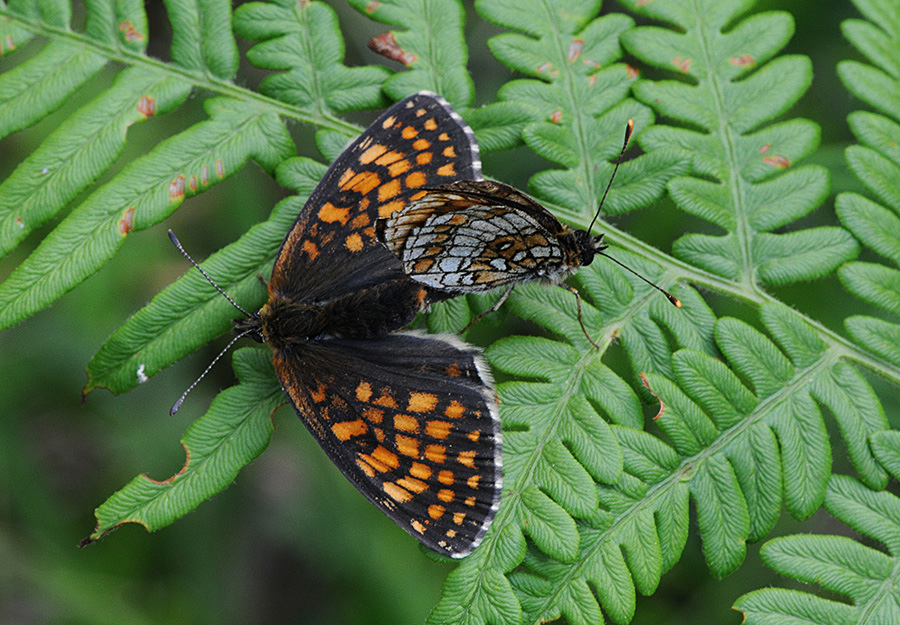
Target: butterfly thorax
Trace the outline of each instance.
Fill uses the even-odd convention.
[[[259,336],[276,351],[281,350],[290,345],[304,343],[326,337],[357,338],[374,338],[384,336],[409,324],[426,304],[427,292],[422,286],[408,279],[390,280],[321,301],[311,301],[275,293],[258,313]],[[235,328],[253,329],[253,318],[236,321]]]

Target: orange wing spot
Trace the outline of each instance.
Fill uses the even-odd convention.
[[[437,173],[442,176],[455,176],[456,174],[453,163],[449,163],[437,169]]]
[[[371,220],[368,214],[364,212],[355,217],[350,224],[351,229],[355,230],[359,230],[365,228],[371,224]],[[362,207],[362,204],[360,204],[360,210],[365,211],[366,209]]]
[[[412,416],[400,413],[394,416],[394,425],[397,430],[413,433],[418,432],[419,428],[419,421]]]
[[[396,409],[398,406],[395,399],[391,396],[388,388],[383,388],[379,397],[375,399],[373,403],[380,406]]]
[[[401,184],[400,180],[395,178],[382,185],[378,189],[378,201],[381,203],[396,196],[401,190]]]
[[[411,169],[412,165],[409,160],[403,159],[392,164],[388,167],[389,175],[392,177],[398,177]]]
[[[476,496],[472,496],[467,498],[464,501],[465,505],[469,507],[474,507],[476,502]]]
[[[480,437],[480,430],[475,430],[473,431],[468,433],[467,436],[471,441],[477,443]]]
[[[356,172],[351,168],[347,168],[343,173],[340,178],[338,184],[339,188],[343,188],[346,184],[352,177],[356,175]]]
[[[442,445],[428,445],[425,449],[425,457],[432,462],[436,464],[441,464],[445,462],[446,456],[446,447]]]
[[[427,272],[435,263],[434,259],[430,259],[426,258],[418,261],[415,263],[414,268],[416,272],[421,273]]]
[[[457,155],[453,146],[451,145],[452,146],[448,146],[443,150],[442,154],[446,157],[450,158],[454,158],[458,156]]]
[[[457,534],[456,530],[450,529],[448,529],[445,533],[446,536],[450,538],[454,538]]]
[[[365,454],[359,454],[357,462],[361,461],[367,464],[371,468],[381,473],[389,472],[390,467],[382,462],[369,455]]]
[[[424,534],[425,530],[425,528],[423,524],[416,520],[412,520],[410,523],[414,530],[421,534]]]
[[[449,503],[453,501],[455,495],[453,491],[449,489],[442,489],[438,492],[437,496],[440,500]]]
[[[429,193],[426,191],[419,191],[410,196],[409,195],[409,200],[412,201],[417,201],[421,199],[427,195]]]
[[[383,430],[382,429],[377,427],[373,427],[373,431],[375,435],[376,439],[379,443],[383,443],[385,439],[385,435]]]
[[[395,151],[389,151],[384,154],[375,160],[375,164],[386,167],[397,162],[405,159],[405,154]]]
[[[400,460],[398,456],[384,447],[379,445],[371,454],[374,459],[395,470],[399,465]]]
[[[449,418],[454,419],[461,418],[465,412],[465,408],[459,401],[453,400],[444,411],[445,416]]]
[[[424,108],[418,108],[415,113],[417,117],[421,117],[427,113],[427,110]]]
[[[390,116],[384,120],[382,124],[382,129],[387,129],[394,125],[396,121],[396,117],[394,116]]]
[[[384,218],[390,217],[395,212],[402,209],[406,206],[406,202],[402,200],[395,200],[384,204],[380,205],[378,209],[379,217]]]
[[[311,392],[310,394],[312,398],[315,403],[320,403],[326,401],[326,384],[319,382],[316,390]]]
[[[476,451],[473,450],[471,451],[460,452],[457,457],[458,462],[464,465],[474,469],[475,467],[474,458],[475,460]]]
[[[374,144],[361,153],[359,157],[360,164],[369,164],[389,150],[386,145],[380,144]],[[340,186],[344,189],[343,185]]]
[[[467,514],[463,512],[458,512],[453,514],[453,521],[457,526],[461,526],[464,521]]]
[[[372,407],[367,407],[363,412],[363,416],[371,422],[374,423],[380,423],[383,421],[384,413],[383,411]]]
[[[451,363],[446,369],[446,373],[452,377],[458,377],[461,375],[461,371],[459,363]]]
[[[368,463],[364,461],[360,458],[357,458],[355,462],[360,469],[369,477],[374,478],[375,474],[375,470]]]
[[[446,141],[451,140],[449,136],[445,131],[438,136],[439,141]]]
[[[431,147],[431,143],[425,139],[418,139],[413,142],[413,148],[417,151],[422,151],[427,150]]]
[[[405,179],[405,183],[408,188],[416,188],[424,185],[427,181],[427,176],[423,172],[417,171],[409,174]]]
[[[449,486],[453,485],[455,480],[453,472],[448,470],[441,470],[438,475],[438,481],[445,485]]]
[[[366,423],[361,419],[356,419],[358,420],[341,422],[333,424],[331,428],[333,434],[341,441],[346,441],[355,436],[359,436],[365,434],[368,430]]]
[[[431,518],[435,520],[439,520],[447,510],[443,506],[436,504],[432,504],[428,509],[428,513]]]
[[[416,160],[419,165],[425,165],[430,163],[433,158],[433,154],[430,152],[421,152],[416,156]]]
[[[478,484],[480,480],[481,475],[472,475],[467,481],[467,486],[471,489],[475,490],[478,489]]]
[[[418,458],[419,456],[419,441],[414,438],[398,434],[395,437],[395,444],[397,449],[401,454],[409,457]]]
[[[426,434],[434,438],[443,440],[448,437],[451,426],[450,422],[442,421],[428,421],[426,425]]]
[[[428,484],[420,480],[418,480],[408,476],[403,477],[395,482],[405,489],[417,494],[421,493],[428,489]]]
[[[346,237],[345,242],[345,246],[349,251],[354,252],[358,252],[362,250],[364,246],[361,236],[357,233],[353,233]]]
[[[126,210],[121,220],[119,221],[118,226],[119,233],[123,236],[127,235],[133,229],[133,220],[135,209],[133,206]]]
[[[362,402],[367,403],[371,397],[372,391],[371,384],[363,381],[357,386],[355,393],[357,400]]]
[[[426,130],[432,131],[437,129],[437,123],[434,118],[430,118],[424,122],[424,126]]]
[[[438,397],[432,393],[412,392],[410,395],[407,410],[420,413],[433,411],[438,402]]]
[[[328,223],[339,222],[342,226],[346,225],[349,219],[350,212],[350,208],[343,208],[335,207],[331,202],[327,202],[319,209],[318,216],[321,221]]]
[[[413,462],[409,472],[412,477],[418,478],[424,480],[429,479],[432,473],[431,468],[427,465],[417,462]]]
[[[418,130],[411,126],[405,126],[401,132],[401,136],[405,139],[410,140],[414,138],[418,135]]]
[[[386,494],[399,503],[405,503],[413,499],[413,494],[394,483],[390,482],[386,482],[381,486]]]
[[[347,185],[341,188],[344,190],[351,190],[356,191],[364,195],[381,184],[381,180],[379,176],[372,172],[360,172],[348,181]]]

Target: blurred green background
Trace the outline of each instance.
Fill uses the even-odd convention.
[[[99,543],[79,551],[76,544],[94,529],[93,509],[140,472],[161,480],[180,470],[185,458],[178,441],[192,420],[202,414],[217,391],[234,383],[228,357],[198,386],[176,417],[168,417],[168,408],[226,342],[224,338],[120,398],[100,390],[80,402],[85,365],[103,341],[154,294],[188,268],[164,233],[171,226],[198,260],[238,237],[248,226],[264,218],[284,191],[253,165],[200,196],[190,200],[165,224],[131,236],[122,251],[95,276],[45,311],[0,336],[0,623],[235,623],[421,623],[438,600],[441,583],[450,568],[424,557],[416,543],[364,500],[327,459],[288,406],[275,415],[276,430],[270,446],[230,488],[166,530],[150,535],[138,526],[124,526]],[[835,64],[841,59],[857,57],[840,36],[839,21],[856,15],[849,2],[762,2],[756,9],[784,8],[796,15],[797,33],[785,52],[811,56],[816,75],[813,87],[789,117],[808,117],[823,126],[823,147],[813,160],[831,168],[836,193],[854,187],[843,167],[842,150],[852,139],[844,121],[856,105],[836,79]],[[755,545],[738,573],[721,582],[710,579],[695,535],[682,558],[652,598],[640,598],[635,623],[740,623],[740,615],[729,608],[741,593],[778,581],[759,562]],[[777,295],[838,332],[844,316],[866,310],[830,279],[782,290]],[[106,72],[50,119],[0,142],[0,179],[5,178],[63,118],[109,85],[115,73]],[[467,1],[470,64],[480,103],[490,102],[511,73],[488,56],[485,40],[500,31],[480,19]],[[667,204],[616,220],[616,225],[665,250],[680,233],[695,226]],[[124,163],[204,116],[196,99],[176,114],[149,120],[130,129]],[[368,38],[388,29],[359,15],[340,2],[333,2],[347,40],[347,64],[390,63],[365,49]],[[487,173],[525,189],[529,175],[548,165],[519,149],[514,160],[507,154],[485,156]],[[160,3],[150,3],[152,53],[165,58],[169,27]],[[54,221],[0,263],[0,280],[33,249]],[[716,312],[753,319],[753,311],[711,296]],[[896,424],[895,390],[871,379]],[[0,58],[0,71],[13,67],[39,48],[33,43],[12,58]],[[803,525],[803,531],[838,531],[824,514]],[[301,153],[312,154],[308,129],[292,127]],[[830,200],[809,222],[836,223]],[[242,84],[254,84],[260,78],[246,66]],[[785,519],[778,533],[793,531],[799,526]],[[375,114],[352,117],[363,125]]]

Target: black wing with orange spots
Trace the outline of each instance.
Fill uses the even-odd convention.
[[[407,277],[399,260],[375,239],[375,221],[407,206],[426,185],[439,185],[481,175],[474,135],[447,103],[433,94],[419,93],[394,105],[341,154],[315,189],[282,244],[269,283],[269,301],[253,318],[236,322],[237,330],[255,332],[271,346],[277,375],[296,412],[343,474],[390,518],[426,546],[453,557],[465,556],[480,543],[498,508],[501,489],[501,433],[492,381],[478,351],[453,337],[394,332],[408,324],[431,299],[426,287]]]
[[[334,263],[348,263],[363,256],[366,266],[379,256],[389,254],[375,239],[375,222],[405,207],[421,188],[480,178],[481,170],[478,148],[471,130],[444,100],[433,94],[422,92],[397,103],[382,115],[336,159],[310,197],[279,251],[270,283],[270,295],[290,296],[297,294],[307,299],[315,299],[321,295],[333,298],[338,288],[348,293],[393,277],[356,267],[346,279],[322,281],[322,273],[332,273]],[[402,275],[402,269],[396,264],[395,269]]]
[[[408,533],[429,547],[453,557],[464,557],[480,543],[499,505],[501,486],[501,433],[489,373],[470,347],[453,337],[399,333],[376,339],[328,339],[277,352],[274,359],[277,373],[296,410],[341,472],[368,498]]]

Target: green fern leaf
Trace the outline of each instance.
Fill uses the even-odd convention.
[[[726,235],[687,233],[673,244],[674,255],[722,277],[756,288],[758,284],[782,285],[823,276],[856,255],[858,246],[845,230],[825,226],[784,233],[770,232],[812,211],[828,194],[828,176],[824,168],[808,166],[781,173],[818,146],[818,128],[802,119],[756,128],[782,114],[806,91],[811,79],[811,65],[805,57],[782,57],[768,62],[793,34],[793,19],[786,13],[773,12],[755,15],[729,27],[743,8],[739,2],[703,2],[702,6],[630,1],[625,4],[635,10],[679,26],[680,32],[648,25],[625,33],[622,42],[630,52],[653,67],[674,68],[696,82],[692,85],[681,81],[640,81],[633,87],[637,97],[666,116],[694,126],[703,132],[657,125],[638,138],[645,150],[673,145],[691,150],[696,175],[713,177],[713,181],[688,178],[672,180],[669,191],[681,209],[725,229]]]
[[[392,31],[388,34],[400,51],[413,57],[407,64],[411,71],[396,74],[386,81],[383,88],[395,101],[423,88],[439,93],[453,105],[460,108],[471,103],[474,96],[474,87],[466,69],[468,56],[463,35],[464,13],[462,3],[457,0],[384,0],[374,3],[367,0],[350,0],[349,4],[376,21],[402,27],[404,31]]]
[[[99,189],[74,210],[9,277],[0,287],[0,328],[9,327],[48,305],[94,273],[121,247],[127,234],[155,225],[171,214],[186,197],[232,173],[251,157],[270,171],[293,151],[293,144],[280,122],[274,114],[256,106],[225,99],[206,101],[211,119],[165,141],[147,155],[135,161],[111,182]]]
[[[84,390],[85,395],[98,386],[116,393],[124,392],[147,380],[155,374],[231,328],[235,310],[197,271],[187,271],[180,279],[168,286],[109,338],[91,360],[87,368],[89,380]],[[324,174],[325,166],[308,159],[297,158],[283,162],[277,173],[279,181],[286,187],[295,189],[299,194],[285,199],[275,207],[269,220],[254,227],[238,241],[216,253],[203,263],[206,271],[215,277],[217,283],[243,306],[251,310],[257,310],[265,300],[265,290],[256,276],[270,274],[272,260],[283,239],[312,190]]]
[[[759,590],[743,596],[735,603],[735,608],[742,611],[748,624],[767,623],[858,623],[862,622],[891,623],[900,619],[900,604],[894,591],[893,579],[900,526],[900,500],[888,492],[875,493],[850,477],[834,475],[829,485],[825,506],[831,514],[857,531],[885,545],[890,555],[843,536],[798,535],[773,539],[763,546],[761,556],[767,565],[783,575],[809,583],[817,584],[826,590],[849,598],[853,605],[817,597],[810,594],[780,589]]]
[[[322,3],[311,3],[302,11],[296,11],[296,1],[282,0],[278,2],[254,2],[242,5],[235,12],[235,32],[244,38],[258,41],[247,53],[248,60],[261,69],[286,71],[267,76],[260,85],[260,91],[279,101],[314,110],[342,112],[364,108],[375,108],[385,103],[381,95],[381,84],[390,74],[386,69],[374,66],[350,68],[343,65],[344,49],[335,11]]]
[[[887,37],[882,29],[900,26],[900,18],[882,2],[859,3],[861,10],[871,18],[882,20],[877,27],[868,22],[849,20],[843,24],[844,35],[877,67],[849,61],[839,64],[839,76],[850,91],[889,117],[861,111],[849,115],[850,127],[861,144],[847,149],[846,156],[849,167],[877,201],[855,193],[841,194],[836,200],[836,209],[841,220],[860,241],[892,263],[892,267],[872,263],[852,262],[840,270],[839,276],[844,287],[853,294],[895,317],[900,313],[900,272],[897,268],[900,262],[900,191],[893,176],[900,170],[900,153],[895,142],[900,136],[900,101],[893,94],[900,85],[895,70],[896,56],[900,51],[900,42]],[[900,326],[895,322],[863,316],[853,316],[845,321],[846,329],[856,341],[890,363],[900,366]]]
[[[194,509],[201,503],[230,485],[239,471],[265,449],[273,430],[271,414],[285,398],[275,378],[270,356],[265,349],[246,348],[234,353],[234,369],[242,383],[223,392],[214,400],[208,412],[190,427],[182,441],[187,458],[184,468],[169,479],[157,482],[144,475],[138,476],[99,507],[96,512],[98,523],[96,530],[85,542],[98,540],[110,531],[125,523],[139,523],[151,532],[162,528]]]

